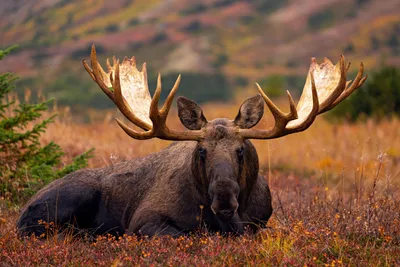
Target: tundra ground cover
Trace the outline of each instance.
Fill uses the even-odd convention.
[[[24,240],[16,238],[15,225],[18,214],[18,208],[0,205],[0,265],[36,266],[41,265],[105,266],[158,265],[187,266],[226,265],[321,266],[391,266],[400,264],[400,193],[399,189],[400,163],[400,122],[397,118],[386,121],[351,124],[330,124],[320,118],[306,131],[276,140],[254,141],[259,155],[261,172],[270,182],[273,199],[274,213],[265,229],[255,236],[246,235],[242,237],[223,237],[202,232],[195,233],[191,236],[177,239],[166,237],[143,239],[127,236],[117,240],[111,237],[100,237],[95,240],[81,240],[64,232],[64,239],[56,236],[41,240],[32,237]],[[109,119],[88,125],[74,124],[74,119],[68,116],[58,120],[43,136],[43,142],[56,141],[66,152],[65,161],[91,148],[96,147],[95,157],[90,160],[90,167],[99,167],[155,152],[167,146],[168,142],[159,140],[139,141],[131,139]],[[204,107],[207,117],[212,118],[236,114],[239,105],[211,105]],[[267,115],[258,127],[268,127],[273,122]],[[176,115],[172,113],[170,125],[179,125]],[[102,114],[107,118],[111,116]]]

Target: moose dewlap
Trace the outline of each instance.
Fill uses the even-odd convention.
[[[166,124],[167,116],[180,82],[180,75],[161,109],[158,104],[161,91],[161,76],[158,76],[157,88],[152,99],[148,90],[146,65],[138,72],[134,56],[130,59],[125,58],[121,64],[114,58],[112,66],[107,59],[108,73],[104,71],[97,60],[95,46],[91,52],[91,68],[83,59],[83,65],[91,77],[114,103],[128,120],[142,130],[136,130],[117,120],[120,127],[132,138],[141,140],[155,138],[177,141],[162,151],[140,158],[97,169],[80,170],[53,182],[38,192],[25,206],[17,223],[21,236],[33,234],[38,235],[46,234],[46,226],[42,222],[53,222],[60,231],[70,226],[77,231],[96,235],[107,233],[118,235],[125,233],[147,235],[183,235],[204,226],[211,232],[242,234],[247,227],[251,231],[255,231],[266,224],[272,213],[270,190],[264,177],[259,175],[259,164],[256,149],[248,139],[271,139],[305,130],[312,124],[316,116],[333,108],[364,83],[362,62],[355,80],[347,82],[346,77],[350,64],[346,66],[344,56],[335,66],[327,59],[319,66],[313,58],[299,103],[296,107],[289,92],[290,113],[284,113],[266,96],[258,84],[259,94],[246,100],[241,106],[234,120],[219,118],[208,122],[202,110],[195,102],[183,97],[177,99],[178,113],[180,120],[187,130],[181,131],[170,129]],[[275,126],[271,129],[252,129],[264,115],[264,101],[275,119]]]

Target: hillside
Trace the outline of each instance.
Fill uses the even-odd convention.
[[[314,56],[321,60],[325,55],[335,61],[343,54],[357,65],[362,59],[368,71],[382,64],[400,65],[400,0],[329,0],[316,2],[312,0],[273,0],[269,1],[253,0],[242,1],[228,0],[208,0],[204,1],[174,0],[163,1],[153,0],[116,0],[112,1],[94,0],[89,1],[65,0],[6,0],[0,2],[0,47],[6,47],[12,44],[19,44],[20,49],[8,57],[0,67],[0,72],[11,71],[24,78],[20,84],[23,88],[27,87],[44,90],[48,95],[56,97],[63,104],[69,105],[79,103],[95,107],[108,107],[109,103],[84,72],[79,60],[89,56],[91,43],[95,43],[103,59],[115,55],[119,57],[136,55],[140,63],[146,61],[150,70],[150,80],[158,70],[163,73],[167,84],[171,84],[177,73],[184,73],[183,80],[188,77],[186,86],[215,87],[221,88],[219,93],[209,96],[210,90],[195,94],[193,88],[181,92],[199,101],[224,100],[232,97],[232,89],[254,88],[253,82],[257,81],[267,86],[276,86],[278,90],[282,89],[298,90],[303,84],[310,58]],[[81,92],[87,92],[86,96],[82,96]]]

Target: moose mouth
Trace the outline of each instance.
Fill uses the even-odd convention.
[[[215,211],[211,205],[211,209],[212,211],[219,221],[226,223],[231,222],[234,217],[238,217],[239,219],[239,215],[237,214],[238,206],[233,210],[227,210]]]
[[[212,210],[215,216],[216,217],[222,233],[230,234],[231,233],[236,235],[236,234],[240,235],[244,233],[243,223],[242,223],[238,213],[237,214],[237,209],[235,209],[228,213],[214,212],[216,211]]]

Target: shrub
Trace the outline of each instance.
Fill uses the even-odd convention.
[[[14,83],[16,79],[11,73],[0,74],[0,182],[0,197],[14,204],[18,204],[34,193],[46,184],[69,173],[86,166],[88,158],[91,156],[92,149],[74,158],[72,162],[66,166],[60,167],[61,163],[61,159],[64,153],[60,146],[51,141],[49,144],[44,145],[40,143],[40,136],[45,131],[48,124],[52,123],[55,115],[41,121],[37,122],[48,108],[50,100],[37,104],[19,103],[10,100],[9,94],[15,87]],[[4,50],[0,50],[0,60],[14,48],[14,47]]]
[[[351,121],[355,121],[362,117],[373,117],[378,119],[395,115],[400,115],[400,69],[393,67],[385,67],[370,76],[364,85],[355,92],[346,100],[330,112],[330,116],[334,118],[344,118]]]

